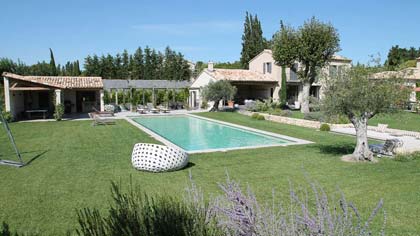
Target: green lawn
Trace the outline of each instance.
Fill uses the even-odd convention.
[[[19,169],[0,165],[0,219],[9,222],[12,228],[17,228],[21,231],[36,230],[48,235],[61,235],[77,225],[75,210],[86,206],[95,206],[103,209],[109,202],[110,181],[115,180],[128,185],[130,179],[150,193],[181,195],[188,182],[189,170],[195,180],[208,194],[218,192],[217,183],[224,181],[226,171],[234,178],[251,187],[261,201],[270,201],[273,187],[280,194],[288,194],[289,179],[296,185],[305,185],[305,175],[318,182],[330,193],[336,193],[337,186],[344,192],[348,200],[353,201],[365,216],[373,209],[380,198],[384,198],[387,215],[387,235],[416,235],[420,230],[418,222],[420,215],[420,161],[399,162],[390,160],[382,160],[376,164],[343,163],[338,157],[351,151],[354,138],[309,129],[263,121],[257,121],[245,116],[234,113],[202,113],[203,116],[314,141],[315,144],[199,154],[191,155],[191,167],[177,172],[156,174],[135,171],[131,166],[130,157],[133,145],[137,142],[156,142],[136,128],[121,119],[115,126],[104,126],[92,127],[90,121],[79,121],[20,123],[10,124],[25,160],[32,160],[28,166]],[[9,158],[13,156],[3,131],[0,137],[0,153]]]
[[[387,124],[388,124],[390,128],[415,131],[420,132],[420,114],[413,113],[409,112],[401,112],[399,113],[382,115],[378,115],[373,118],[369,121],[369,125],[377,125],[378,123]]]

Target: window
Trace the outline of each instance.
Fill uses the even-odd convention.
[[[263,64],[263,71],[264,75],[266,73],[272,73],[272,64],[271,62],[267,62]]]
[[[330,65],[329,68],[329,77],[332,77],[340,75],[343,71],[343,66],[334,65]]]

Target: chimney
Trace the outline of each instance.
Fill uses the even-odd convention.
[[[210,72],[214,71],[214,63],[211,61],[209,61],[208,64],[208,69]]]
[[[418,59],[417,57],[416,68],[420,70],[420,56]]]

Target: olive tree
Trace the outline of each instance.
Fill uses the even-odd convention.
[[[368,146],[367,132],[368,120],[380,113],[388,113],[397,111],[408,99],[409,91],[404,85],[401,79],[396,78],[382,79],[372,79],[372,69],[362,65],[358,65],[343,71],[332,78],[325,81],[325,90],[324,97],[322,101],[322,110],[328,115],[346,115],[353,125],[356,131],[356,146],[351,157],[356,161],[372,161],[373,155]]]
[[[210,111],[218,111],[218,106],[220,101],[223,100],[229,100],[233,99],[234,95],[236,94],[237,88],[229,83],[229,81],[225,80],[220,80],[215,82],[211,82],[202,89],[202,98],[207,101],[212,101],[215,103]]]
[[[284,67],[288,67],[297,74],[303,85],[302,95],[303,99],[301,107],[301,113],[309,113],[310,86],[314,83],[321,68],[326,67],[334,54],[340,50],[339,43],[339,36],[337,30],[330,24],[322,22],[313,17],[297,29],[286,25],[281,22],[280,29],[274,36],[273,53],[273,57],[278,65]],[[296,62],[300,62],[298,67],[293,66]]]

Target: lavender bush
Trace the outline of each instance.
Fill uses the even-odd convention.
[[[165,196],[149,196],[143,192],[132,188],[126,193],[121,192],[121,188],[115,184],[112,185],[112,196],[114,203],[110,206],[107,216],[102,216],[97,209],[86,208],[78,211],[78,219],[80,227],[76,232],[81,235],[203,235],[252,236],[298,236],[302,235],[333,236],[363,236],[372,235],[370,224],[382,208],[383,204],[382,199],[365,222],[355,206],[341,194],[337,201],[329,197],[319,185],[309,182],[309,190],[302,190],[296,191],[291,182],[288,201],[279,201],[273,192],[273,201],[269,204],[260,204],[255,195],[249,187],[244,192],[239,183],[227,177],[226,182],[218,184],[223,194],[216,196],[210,196],[206,202],[203,192],[193,181],[190,174],[190,184],[186,189],[185,197],[181,199]],[[384,235],[383,229],[379,234]]]
[[[259,204],[254,194],[248,186],[247,192],[243,192],[239,184],[228,177],[226,183],[218,184],[224,194],[211,200],[208,215],[214,217],[219,227],[223,229],[226,235],[245,236],[293,236],[297,235],[342,236],[356,235],[360,236],[371,235],[370,224],[375,217],[382,208],[383,204],[381,199],[368,219],[363,222],[361,215],[354,205],[346,200],[343,193],[338,201],[331,201],[321,187],[314,183],[310,183],[310,187],[311,191],[302,190],[299,194],[290,183],[290,201],[286,204],[276,203],[275,197],[273,192],[273,201],[271,205],[263,205]],[[190,193],[199,190],[193,185],[188,191]],[[384,229],[378,235],[384,235]],[[384,226],[386,215],[384,210]],[[191,195],[200,195],[196,193]]]

